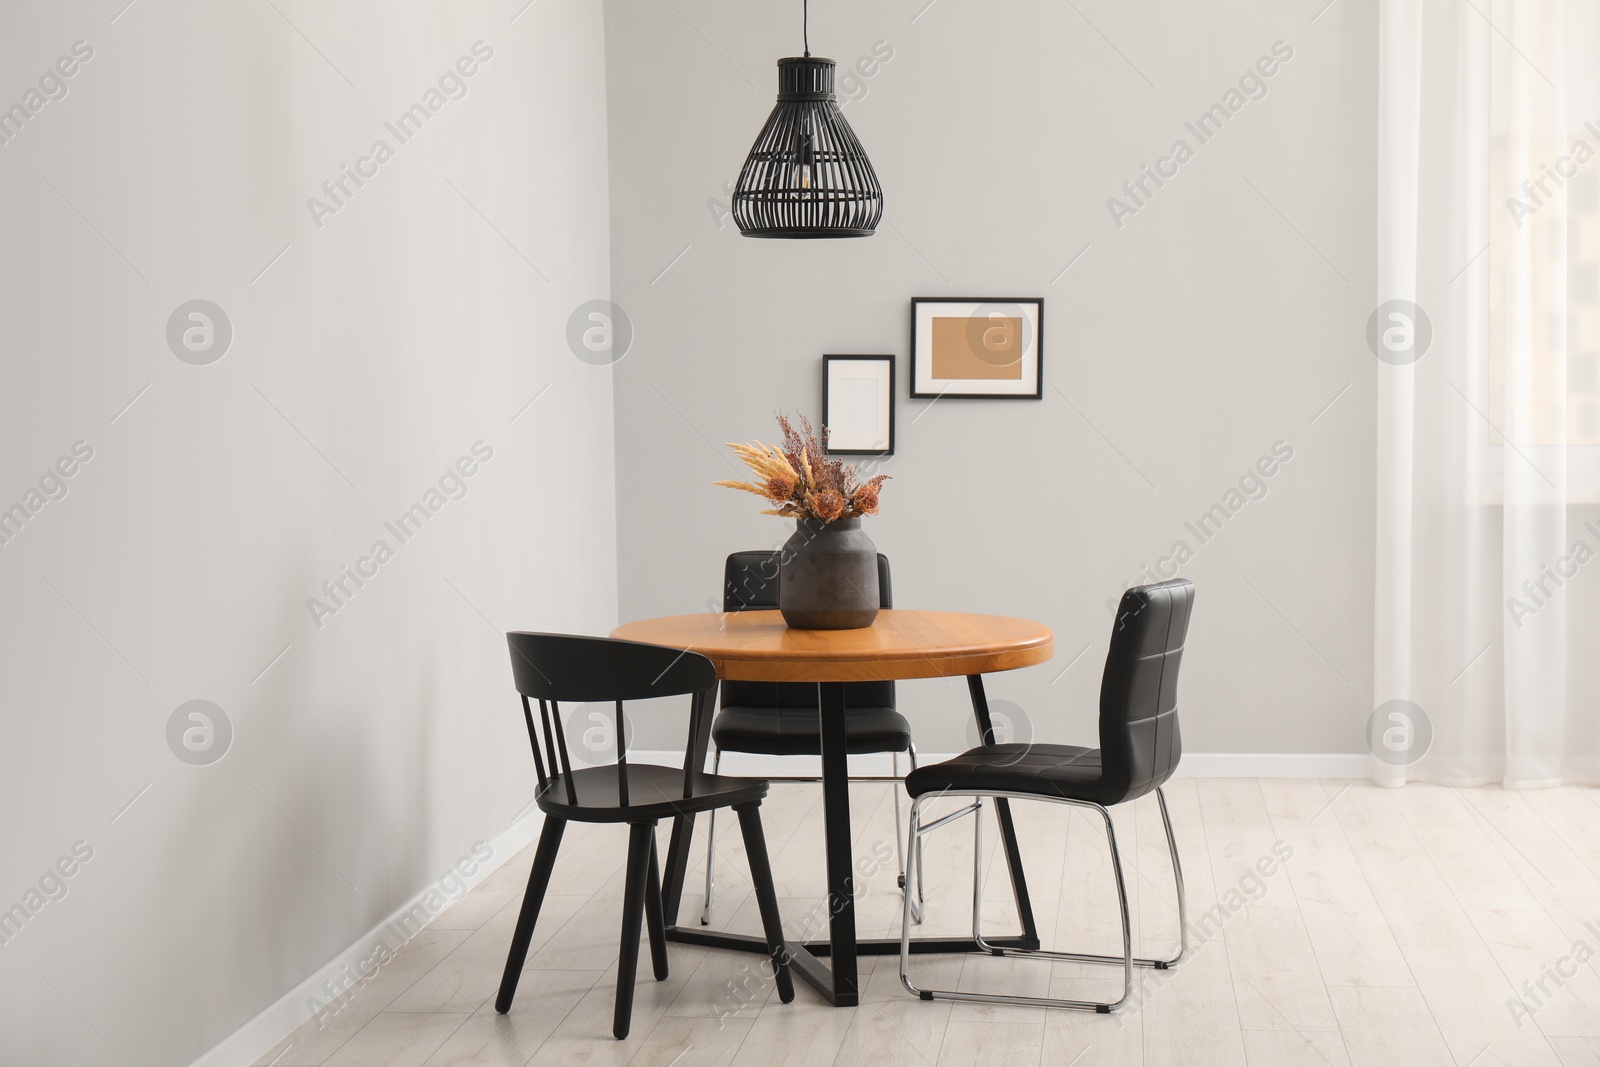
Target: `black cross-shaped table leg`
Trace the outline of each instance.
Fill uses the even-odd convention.
[[[829,939],[789,942],[793,969],[835,1006],[853,1006],[859,1004],[860,988],[857,960],[859,955],[899,955],[900,938],[857,939],[854,909],[854,870],[851,843],[844,694],[844,682],[818,683],[828,895]],[[663,906],[669,941],[766,954],[769,949],[763,937],[704,930],[676,925],[693,831],[693,818],[675,819],[666,865]],[[1022,928],[1018,937],[989,939],[990,945],[1038,949],[1039,941],[1008,801],[998,797],[994,805]],[[709,740],[712,699],[697,703],[691,719],[688,767],[704,768]],[[912,938],[912,953],[952,953],[978,950],[974,937]],[[981,738],[992,744],[994,735],[981,675],[970,675],[967,681]]]

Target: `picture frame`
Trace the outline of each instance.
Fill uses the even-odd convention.
[[[894,455],[896,358],[892,355],[847,355],[829,354],[823,356],[823,408],[824,448],[829,455]]]
[[[1043,297],[914,297],[911,301],[911,398],[1042,399]]]

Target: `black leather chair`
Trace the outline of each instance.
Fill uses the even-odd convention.
[[[659,821],[731,806],[739,815],[761,917],[781,1001],[788,1003],[795,996],[758,807],[770,788],[765,780],[706,775],[697,768],[683,769],[628,763],[622,721],[623,701],[689,694],[699,714],[707,714],[718,681],[712,662],[695,653],[641,643],[566,635],[512,632],[507,634],[516,685],[521,697],[539,784],[536,799],[545,819],[496,1002],[498,1013],[509,1012],[567,821],[629,824],[630,832],[613,1033],[619,1040],[629,1033],[642,916],[646,921],[656,980],[669,977],[655,828]],[[572,768],[558,702],[616,702],[618,751],[614,765]],[[536,724],[530,700],[538,700],[540,722]]]
[[[722,709],[712,725],[713,771],[718,769],[724,751],[783,756],[796,755],[820,756],[819,705],[816,684],[727,681],[722,686]],[[908,721],[896,710],[895,683],[886,681],[851,683],[845,687],[847,741],[849,754],[890,753],[894,759],[894,779],[899,780],[899,753],[907,753],[913,771],[918,763]],[[779,602],[779,551],[750,551],[731,554],[725,563],[723,611],[777,610]],[[711,813],[708,831],[706,886],[702,925],[710,925],[714,894],[715,812]],[[881,608],[893,608],[889,559],[879,553],[878,564]],[[901,839],[900,795],[895,789],[896,841],[901,886],[906,882],[904,851]],[[913,917],[920,921],[920,896],[913,904]]]
[[[1109,1013],[1123,1006],[1132,995],[1132,970],[1135,965],[1165,969],[1175,966],[1187,952],[1186,905],[1182,872],[1162,785],[1174,771],[1181,755],[1176,696],[1178,673],[1193,601],[1193,583],[1182,579],[1127,589],[1120,602],[1102,679],[1098,749],[1054,744],[988,743],[947,761],[912,772],[905,784],[914,799],[909,830],[913,841],[946,819],[920,826],[923,803],[943,796],[972,797],[979,807],[986,796],[1046,801],[1093,808],[1104,820],[1121,911],[1123,953],[1120,957],[996,947],[984,942],[980,931],[981,863],[975,863],[973,931],[981,949],[999,955],[1122,965],[1124,974],[1123,996],[1110,1003],[917,988],[910,979],[910,909],[903,914],[901,978],[907,990],[925,1000],[944,999],[1039,1005]],[[1156,792],[1167,837],[1177,892],[1180,946],[1176,957],[1164,960],[1133,958],[1126,887],[1109,808]],[[975,855],[981,858],[981,818],[975,820]]]

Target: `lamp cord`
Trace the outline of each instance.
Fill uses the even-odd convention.
[[[809,46],[808,23],[808,0],[803,0],[803,32],[804,54],[806,58],[810,56]]]

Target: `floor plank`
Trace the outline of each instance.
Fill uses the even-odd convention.
[[[1333,986],[1329,992],[1352,1067],[1393,1067],[1398,1063],[1410,1067],[1456,1067],[1457,1062],[1452,1056],[1420,991],[1413,988],[1392,988],[1361,986]]]

